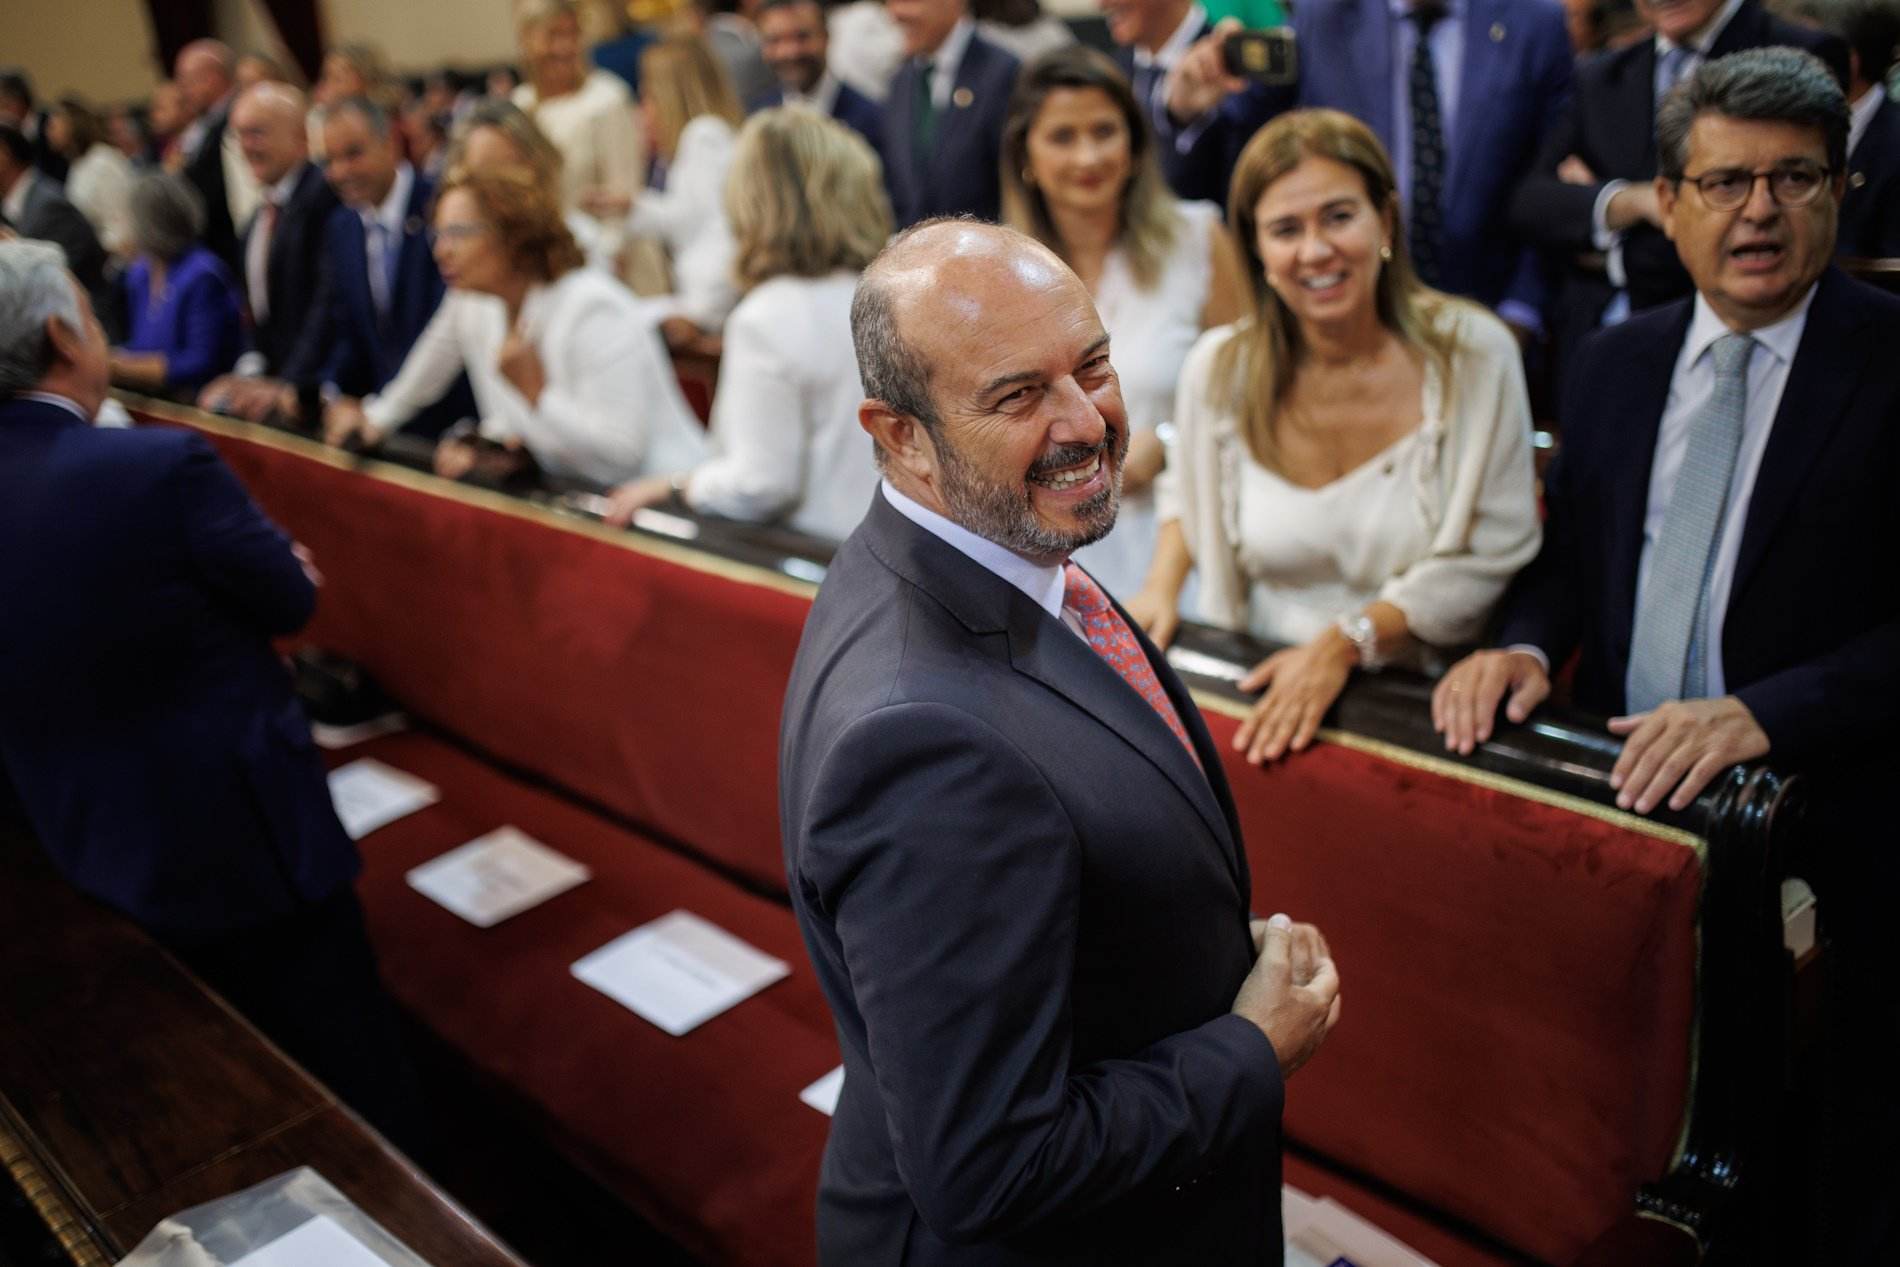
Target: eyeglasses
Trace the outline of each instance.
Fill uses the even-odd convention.
[[[476,223],[450,223],[436,226],[428,231],[428,238],[431,245],[444,241],[459,243],[475,239],[489,232],[488,225]]]
[[[1752,195],[1756,182],[1766,179],[1773,202],[1784,208],[1797,208],[1811,203],[1826,185],[1830,172],[1828,167],[1798,160],[1758,171],[1736,168],[1715,169],[1698,176],[1684,176],[1682,180],[1696,186],[1708,208],[1719,211],[1734,210],[1744,205]]]

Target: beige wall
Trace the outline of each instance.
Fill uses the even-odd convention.
[[[5,61],[21,65],[32,79],[37,96],[48,100],[71,92],[102,104],[143,99],[157,80],[153,39],[147,8],[137,0],[5,0]]]
[[[365,42],[377,46],[397,72],[417,73],[445,65],[472,67],[513,60],[515,53],[511,0],[323,0],[326,32],[331,41]]]

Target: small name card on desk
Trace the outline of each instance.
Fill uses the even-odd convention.
[[[335,809],[342,824],[353,840],[359,840],[377,829],[436,802],[440,795],[435,787],[420,779],[372,758],[361,758],[329,772],[328,782]]]
[[[576,978],[609,996],[672,1036],[681,1036],[789,974],[790,965],[762,953],[704,919],[678,909],[624,935],[577,961],[570,969]]]
[[[237,1260],[231,1267],[389,1267],[386,1260],[365,1246],[327,1216],[318,1215],[284,1235]]]
[[[590,878],[590,869],[537,842],[512,826],[504,826],[409,871],[405,877],[412,888],[474,925],[485,929],[542,903]]]

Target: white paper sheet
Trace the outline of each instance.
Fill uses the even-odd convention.
[[[504,826],[408,871],[406,878],[411,887],[474,925],[485,929],[542,903],[590,878],[590,869],[536,841],[512,826]]]
[[[679,1037],[789,974],[790,965],[766,955],[704,919],[678,909],[624,935],[577,961],[570,969],[576,978],[608,995],[669,1034]]]
[[[313,721],[311,729],[314,740],[321,747],[328,750],[340,750],[382,735],[407,729],[407,718],[401,711],[395,711],[360,723],[338,726]]]
[[[437,789],[424,781],[372,758],[360,758],[329,773],[329,787],[338,816],[351,839],[358,840],[381,827],[436,802],[440,798]]]
[[[230,1267],[389,1267],[385,1260],[365,1246],[327,1216],[318,1215],[287,1234],[244,1256]]]
[[[1436,1267],[1436,1264],[1329,1197],[1314,1198],[1288,1185],[1283,1188],[1283,1216],[1287,1267]]]
[[[842,1064],[802,1090],[799,1097],[802,1102],[828,1116],[833,1116],[844,1084],[844,1070]]]

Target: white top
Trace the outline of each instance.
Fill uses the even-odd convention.
[[[885,102],[891,81],[905,58],[902,33],[880,0],[854,0],[831,10],[827,20],[829,44],[827,57],[829,69],[840,80],[876,102]]]
[[[644,185],[646,166],[645,146],[635,119],[632,97],[624,81],[606,71],[591,70],[577,91],[541,102],[531,84],[523,83],[513,92],[513,103],[529,115],[564,157],[562,189],[565,206],[575,208],[582,193],[596,187],[631,196],[637,194]]]
[[[1439,319],[1457,330],[1447,393],[1427,363],[1418,427],[1375,458],[1318,490],[1297,487],[1260,467],[1247,448],[1230,405],[1234,385],[1213,382],[1214,356],[1243,324],[1211,330],[1196,343],[1183,370],[1175,417],[1179,444],[1162,491],[1162,518],[1179,518],[1202,585],[1202,611],[1212,623],[1282,642],[1305,643],[1338,617],[1382,599],[1403,610],[1412,635],[1431,646],[1456,646],[1475,639],[1509,579],[1535,555],[1541,536],[1534,491],[1530,414],[1517,343],[1500,321],[1472,304],[1450,301]]]
[[[362,402],[366,417],[381,430],[398,426],[443,395],[460,371],[467,370],[480,416],[480,434],[497,442],[518,438],[548,473],[611,485],[648,473],[688,470],[706,457],[705,434],[682,396],[662,342],[633,295],[618,282],[591,269],[576,268],[551,284],[534,287],[524,299],[519,322],[540,353],[547,382],[533,407],[498,369],[497,356],[509,329],[505,304],[498,296],[451,289],[386,389]]]
[[[113,147],[100,141],[71,164],[66,183],[66,192],[69,199],[90,221],[106,249],[114,255],[128,255],[134,250],[129,199],[135,174],[129,158]]]
[[[863,517],[878,479],[870,440],[858,423],[857,409],[864,398],[850,330],[850,310],[857,274],[841,270],[822,278],[777,277],[752,289],[729,317],[710,425],[714,457],[691,473],[683,494],[692,509],[737,519],[762,521],[781,517],[798,531],[837,540],[847,537]]]
[[[1139,286],[1119,245],[1107,257],[1095,294],[1096,308],[1111,338],[1111,357],[1118,376],[1132,434],[1154,431],[1171,416],[1183,364],[1199,334],[1212,280],[1212,236],[1221,231],[1221,211],[1212,202],[1181,203],[1182,222],[1174,245],[1153,288]],[[1125,601],[1138,591],[1154,554],[1158,524],[1153,486],[1136,494],[1124,496],[1114,529],[1107,538],[1078,552],[1076,557],[1110,594]]]
[[[1750,500],[1794,356],[1800,342],[1814,294],[1812,287],[1789,317],[1751,333],[1757,344],[1748,359],[1743,427],[1717,548],[1710,572],[1706,663],[1708,695],[1712,698],[1726,694],[1722,644],[1726,612]],[[1691,422],[1712,396],[1716,385],[1713,358],[1709,353],[1715,340],[1732,332],[1698,292],[1691,322],[1676,362],[1660,422],[1651,470],[1637,589],[1639,604],[1647,582],[1653,547],[1659,537],[1688,446]]]
[[[665,190],[646,189],[637,196],[627,219],[627,230],[634,235],[657,238],[665,244],[672,259],[676,300],[671,308],[705,330],[719,330],[738,297],[732,271],[736,249],[724,207],[724,188],[735,146],[735,133],[729,124],[717,115],[703,114],[689,121],[681,132],[674,162],[669,166]]]

